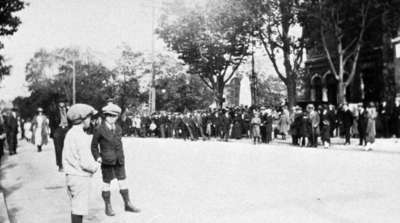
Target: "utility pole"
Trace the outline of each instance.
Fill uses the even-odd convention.
[[[154,0],[152,0],[152,28],[151,32],[152,32],[151,52],[151,57],[152,63],[151,68],[152,72],[151,83],[149,94],[149,112],[150,114],[156,111],[156,97],[155,78],[155,41],[154,37],[155,21],[155,16],[156,18],[155,12],[155,8],[156,8]]]
[[[72,89],[73,100],[73,104],[76,104],[76,73],[75,62],[75,58],[73,58],[72,61],[73,65],[72,63],[73,78]]]

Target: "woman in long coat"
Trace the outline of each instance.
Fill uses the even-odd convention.
[[[43,114],[43,109],[39,107],[37,111],[38,111],[38,114],[33,118],[32,125],[32,134],[33,132],[32,139],[32,143],[38,148],[38,152],[42,152],[42,147],[43,145],[47,145],[48,141],[49,129],[49,121],[47,117]]]
[[[368,151],[372,150],[373,145],[375,141],[376,131],[376,125],[375,121],[377,116],[377,113],[375,105],[372,103],[371,103],[367,111],[367,119],[366,138],[367,145],[366,146],[366,150]]]
[[[284,108],[280,116],[278,126],[279,133],[283,135],[282,136],[283,140],[285,140],[287,135],[290,128],[290,120],[289,111],[285,108]]]
[[[240,114],[237,112],[236,112],[233,118],[233,124],[231,137],[236,139],[240,139],[242,135],[242,123],[243,121]]]

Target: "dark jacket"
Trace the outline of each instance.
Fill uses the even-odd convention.
[[[11,115],[9,115],[5,121],[7,134],[13,135],[18,133],[18,122],[17,118],[16,118]]]
[[[231,120],[227,117],[224,115],[222,115],[220,116],[218,121],[222,131],[227,132],[229,131],[231,123]]]
[[[344,110],[342,118],[343,126],[346,128],[350,128],[353,124],[353,115],[351,111],[349,110],[345,111]]]
[[[102,164],[109,165],[121,164],[122,166],[124,163],[124,157],[122,141],[121,139],[122,135],[122,130],[120,126],[116,124],[115,126],[115,130],[113,133],[108,127],[104,121],[102,124],[95,128],[92,141],[91,146],[92,153],[96,161],[100,156],[102,160]]]
[[[367,111],[363,111],[361,114],[360,112],[357,122],[358,125],[357,125],[359,133],[364,135],[366,134],[366,130],[368,121],[368,116]]]
[[[49,116],[49,121],[50,133],[50,137],[53,138],[54,134],[56,130],[56,129],[60,128],[61,116],[60,112],[60,108],[59,107],[55,107],[57,108],[51,110]],[[71,127],[71,124],[68,120],[68,126],[65,127],[69,128]],[[68,110],[69,109],[66,109],[66,113]]]

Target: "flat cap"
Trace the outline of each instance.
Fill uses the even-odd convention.
[[[105,107],[102,108],[102,112],[105,114],[118,115],[121,113],[121,108],[117,105],[112,103],[108,103]]]
[[[79,123],[83,120],[90,115],[94,115],[98,113],[97,112],[92,106],[86,104],[82,104],[78,103],[71,106],[67,113],[67,118],[75,124]]]

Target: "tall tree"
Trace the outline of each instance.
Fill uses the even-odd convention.
[[[316,43],[316,46],[320,45],[327,59],[331,71],[338,83],[338,103],[341,104],[346,101],[346,89],[352,82],[356,74],[361,50],[365,42],[364,37],[367,30],[372,21],[379,17],[372,14],[372,9],[377,6],[375,0],[311,0],[304,3],[304,8],[308,15],[304,20],[307,36]]]
[[[208,107],[213,101],[213,95],[211,90],[206,87],[200,79],[200,77],[196,75],[189,76],[186,74],[181,73],[176,75],[170,76],[164,76],[160,78],[156,81],[157,85],[157,89],[156,93],[157,95],[156,100],[157,110],[163,110],[175,112],[183,112],[186,110],[190,110],[203,109]]]
[[[243,11],[235,3],[235,1],[225,0],[210,0],[203,6],[197,6],[194,8],[185,7],[182,1],[176,1],[166,6],[164,13],[162,17],[160,26],[157,30],[158,34],[171,49],[179,54],[179,58],[183,60],[189,67],[189,73],[199,76],[205,85],[213,92],[215,101],[221,107],[223,103],[223,91],[225,86],[234,75],[248,53],[248,49],[250,44],[248,27],[246,17],[243,16]]]
[[[0,3],[0,36],[6,36],[13,35],[17,30],[17,29],[21,22],[19,18],[13,14],[18,11],[19,11],[24,8],[25,4],[23,1],[19,0],[1,0]],[[0,81],[5,75],[9,75],[11,66],[5,64],[5,60],[3,55],[0,55]],[[1,50],[4,46],[0,41],[0,48]]]
[[[299,23],[300,1],[296,0],[259,0],[251,1],[241,0],[242,6],[248,16],[253,27],[253,34],[261,43],[278,76],[286,86],[287,90],[288,103],[290,110],[296,104],[296,89],[298,73],[300,72],[304,53],[305,43]]]
[[[98,108],[105,104],[106,99],[117,94],[118,86],[115,81],[115,77],[114,73],[99,63],[91,61],[82,61],[78,55],[79,51],[67,48],[62,48],[49,52],[45,50],[41,50],[35,53],[26,66],[26,80],[28,83],[28,87],[31,92],[29,99],[33,106],[41,106],[45,107],[52,101],[58,97],[66,97],[70,102],[72,99],[72,68],[71,57],[78,58],[75,64],[76,76],[77,102],[88,103]]]

